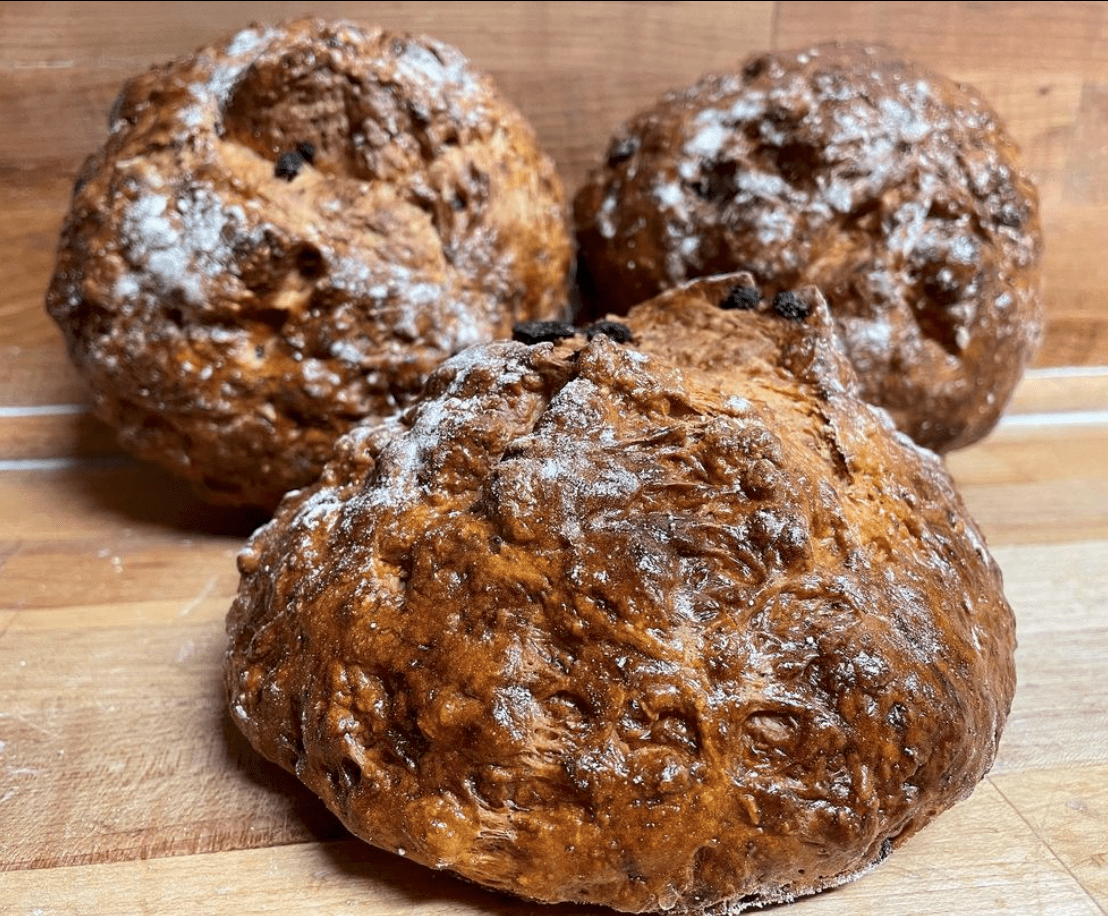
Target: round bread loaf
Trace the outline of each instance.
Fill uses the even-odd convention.
[[[804,51],[757,56],[738,73],[712,76],[667,97],[626,124],[611,142],[606,162],[594,172],[575,198],[575,216],[585,284],[602,308],[620,311],[688,278],[748,269],[769,294],[813,283],[825,294],[866,399],[889,410],[898,426],[921,444],[942,451],[970,444],[994,427],[1038,341],[1041,323],[1040,274],[1041,241],[1036,192],[997,116],[974,91],[872,47],[827,45]]]
[[[514,321],[558,316],[565,307],[571,248],[565,199],[554,169],[521,116],[456,50],[435,41],[339,23],[300,21],[283,27],[246,29],[222,44],[160,67],[127,83],[110,118],[110,138],[83,168],[66,222],[46,305],[65,335],[72,358],[91,387],[97,414],[118,428],[123,446],[186,477],[210,500],[273,507],[286,491],[315,480],[337,436],[361,419],[385,416],[408,404],[440,361],[471,344],[507,336]]]
[[[423,399],[398,418],[352,429],[315,486],[288,497],[238,557],[242,580],[228,619],[227,685],[233,719],[260,753],[298,775],[358,836],[427,865],[539,901],[585,901],[627,911],[734,912],[843,883],[873,865],[938,813],[971,792],[993,759],[1014,690],[1014,629],[999,573],[939,459],[895,431],[885,415],[856,399],[851,369],[832,339],[830,315],[814,288],[766,302],[748,301],[749,276],[693,282],[632,310],[624,334],[612,326],[556,343],[501,342],[466,350],[433,373]]]

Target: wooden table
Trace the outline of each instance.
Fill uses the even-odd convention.
[[[1019,689],[997,763],[971,799],[947,813],[862,881],[787,909],[798,914],[1108,914],[1108,305],[1108,6],[1102,3],[672,4],[0,4],[0,8],[0,653],[0,914],[262,913],[392,914],[555,912],[488,893],[353,842],[313,796],[249,749],[225,714],[220,676],[224,615],[237,583],[233,556],[258,518],[203,506],[178,482],[117,452],[111,434],[88,415],[85,396],[41,307],[59,223],[79,160],[101,140],[105,113],[122,77],[262,16],[313,10],[429,32],[458,45],[495,76],[537,126],[572,189],[616,123],[661,91],[758,48],[791,46],[826,37],[878,38],[913,48],[917,57],[981,85],[1008,119],[1042,188],[1048,251],[1048,333],[1042,349],[1001,426],[985,442],[950,457],[950,466],[1000,563],[1019,623]]]

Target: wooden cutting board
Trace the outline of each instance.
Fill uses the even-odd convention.
[[[981,86],[1008,119],[1042,188],[1048,253],[1048,332],[1043,348],[1001,427],[985,442],[952,456],[949,463],[1004,572],[1019,625],[1019,689],[997,763],[978,790],[859,882],[781,910],[801,914],[1108,914],[1108,329],[1108,257],[1108,5],[1101,3],[612,3],[606,4],[0,3],[0,451],[0,914],[292,914],[585,913],[584,909],[539,907],[493,894],[354,842],[313,796],[246,746],[224,712],[220,671],[224,615],[237,584],[234,556],[257,517],[203,506],[179,483],[122,455],[95,419],[41,305],[68,190],[82,158],[102,139],[105,113],[123,77],[258,18],[314,11],[430,33],[457,45],[492,73],[536,125],[572,190],[618,122],[659,93],[752,51],[834,37],[880,39],[910,48],[916,57]]]

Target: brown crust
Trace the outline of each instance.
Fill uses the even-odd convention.
[[[119,428],[124,445],[190,479],[211,500],[273,507],[286,490],[314,481],[336,437],[362,418],[387,416],[412,401],[433,367],[467,345],[508,335],[514,321],[558,316],[564,309],[571,248],[561,183],[524,120],[456,50],[433,40],[311,20],[270,28],[256,27],[127,82],[113,112],[108,142],[84,167],[63,232],[47,307],[66,335],[72,358],[90,385],[99,415]]]
[[[832,340],[830,315],[815,290],[800,291],[790,319],[765,302],[746,312],[716,307],[747,276],[693,282],[633,310],[626,320],[635,342],[618,346],[605,335],[530,346],[506,341],[468,350],[433,373],[424,399],[400,418],[348,434],[317,486],[287,499],[239,556],[243,582],[228,618],[227,682],[233,718],[259,751],[301,777],[356,834],[385,849],[536,900],[593,902],[628,911],[733,912],[848,881],[973,788],[991,763],[1014,690],[1014,629],[999,574],[942,465],[855,397],[852,371]],[[682,347],[709,353],[693,361]]]
[[[582,259],[597,310],[623,312],[639,301],[692,277],[749,269],[768,293],[814,283],[827,298],[867,399],[890,410],[897,424],[919,442],[940,451],[967,445],[993,427],[1038,342],[1041,323],[1040,275],[1041,241],[1036,192],[997,116],[974,91],[896,57],[885,48],[825,44],[814,49],[755,56],[739,72],[707,77],[688,89],[671,94],[627,123],[612,141],[606,164],[596,170],[575,198],[575,218]]]

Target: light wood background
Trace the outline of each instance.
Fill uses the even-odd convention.
[[[180,484],[119,454],[110,433],[88,416],[85,395],[42,308],[58,229],[79,163],[103,138],[107,112],[123,78],[249,23],[313,13],[431,34],[456,45],[490,73],[533,122],[572,191],[620,121],[660,94],[757,51],[835,38],[881,40],[983,90],[1005,118],[1040,186],[1047,244],[1047,335],[1037,361],[1000,428],[986,442],[951,457],[951,468],[1003,567],[1020,628],[1019,692],[996,768],[970,800],[945,815],[864,880],[785,910],[804,914],[1108,914],[1108,303],[1108,3],[454,3],[0,3],[0,914],[141,913],[552,913],[482,891],[353,842],[312,796],[249,750],[225,716],[219,676],[223,616],[237,583],[233,557],[257,517],[201,506]]]

